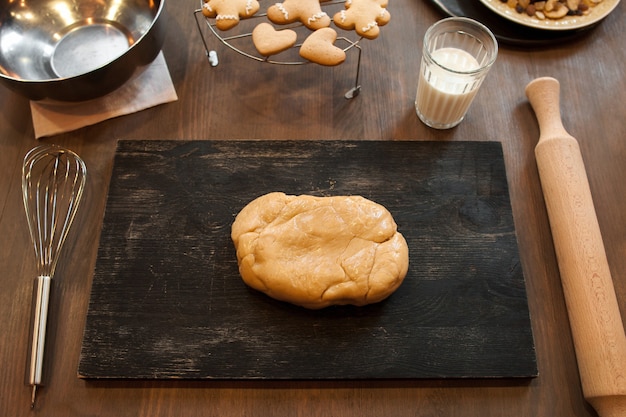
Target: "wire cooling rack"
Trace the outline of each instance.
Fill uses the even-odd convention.
[[[310,64],[311,62],[300,57],[298,52],[303,42],[298,42],[291,48],[276,55],[264,56],[257,51],[252,41],[252,30],[262,21],[269,21],[265,10],[276,1],[259,0],[261,7],[258,13],[246,19],[241,19],[237,26],[227,31],[222,31],[216,27],[216,19],[204,16],[201,8],[194,11],[197,27],[209,62],[212,67],[216,67],[219,63],[218,52],[214,49],[210,48],[201,23],[203,21],[217,40],[231,50],[253,60],[263,63],[278,65],[299,65]],[[356,70],[354,86],[343,96],[347,99],[351,99],[359,95],[361,90],[360,79],[361,56],[362,50],[360,44],[362,37],[353,40],[346,36],[338,35],[335,45],[343,49],[347,53],[354,50],[357,55]],[[322,9],[332,18],[335,12],[345,7],[345,0],[333,0],[321,2]],[[299,22],[286,25],[280,25],[280,29],[290,29],[296,31],[299,40],[313,32]]]

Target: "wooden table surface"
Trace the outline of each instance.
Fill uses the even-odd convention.
[[[389,9],[393,18],[377,40],[364,42],[360,74],[362,93],[351,101],[342,96],[354,84],[355,54],[336,69],[311,65],[288,67],[257,63],[225,49],[206,33],[220,54],[220,66],[213,68],[208,65],[192,14],[197,3],[189,0],[168,2],[169,32],[163,50],[180,100],[68,133],[36,141],[28,101],[2,87],[0,91],[0,281],[0,318],[0,416],[295,416],[455,416],[580,417],[596,415],[582,395],[565,305],[534,154],[539,133],[535,116],[523,93],[527,83],[538,76],[552,76],[560,80],[564,126],[580,142],[622,314],[626,318],[626,145],[626,91],[624,34],[626,27],[623,2],[604,22],[579,39],[531,50],[501,45],[498,59],[463,123],[453,130],[435,131],[420,123],[413,107],[423,35],[428,27],[443,15],[427,1],[392,0]],[[540,377],[526,381],[476,380],[455,381],[319,382],[116,381],[88,382],[77,378],[77,368],[115,145],[118,139],[256,139],[469,140],[502,141],[521,258],[525,274]],[[21,164],[25,153],[40,142],[67,146],[82,156],[90,170],[84,200],[61,257],[51,303],[45,373],[46,386],[40,390],[35,410],[30,410],[30,388],[26,385],[33,280],[37,271],[21,200]]]

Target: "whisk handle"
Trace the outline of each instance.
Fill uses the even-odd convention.
[[[31,348],[30,375],[30,385],[34,386],[41,385],[42,380],[44,348],[46,333],[46,326],[47,322],[51,283],[51,277],[43,275],[37,277],[35,284],[36,288],[35,301],[35,310]]]

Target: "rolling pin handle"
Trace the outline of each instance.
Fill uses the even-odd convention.
[[[540,141],[549,140],[552,138],[570,138],[575,140],[566,130],[562,123],[560,108],[560,84],[557,79],[550,77],[541,77],[530,82],[527,86],[525,92],[535,113],[539,124],[540,132]]]

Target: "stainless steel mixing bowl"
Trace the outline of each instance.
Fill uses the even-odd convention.
[[[123,85],[137,69],[151,63],[160,52],[165,36],[165,0],[0,0],[0,82],[16,92],[33,100],[82,101],[103,96]]]

